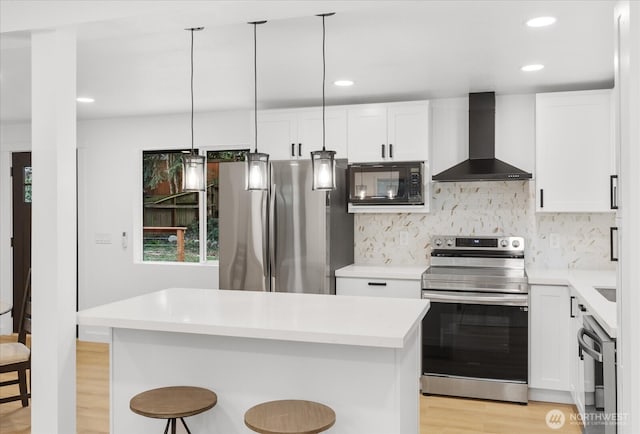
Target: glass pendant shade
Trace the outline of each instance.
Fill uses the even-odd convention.
[[[246,168],[245,172],[246,178],[246,190],[268,190],[268,166],[269,154],[255,152],[246,154]]]
[[[182,175],[183,187],[183,191],[188,192],[194,192],[205,191],[205,158],[206,157],[194,154],[183,155],[183,171]]]
[[[313,173],[313,182],[312,186],[313,190],[332,190],[336,188],[335,181],[335,156],[336,152],[334,151],[320,150],[322,151],[315,151],[311,152],[312,167]]]

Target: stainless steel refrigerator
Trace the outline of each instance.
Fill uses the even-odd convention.
[[[311,162],[307,160],[289,161],[274,161],[270,163],[270,190],[265,192],[244,190],[245,180],[244,163],[220,163],[219,171],[219,288],[224,289],[335,294],[335,269],[353,263],[353,236],[354,230],[353,215],[347,213],[346,160],[336,160],[336,189],[330,192],[313,191]]]

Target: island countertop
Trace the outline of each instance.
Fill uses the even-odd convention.
[[[410,333],[417,327],[429,308],[429,300],[409,299],[382,299],[378,298],[289,293],[281,293],[185,288],[169,288],[140,296],[80,311],[77,315],[78,324],[83,325],[239,337],[389,348],[403,348]]]

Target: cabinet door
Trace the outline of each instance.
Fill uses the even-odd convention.
[[[428,102],[420,102],[416,103],[411,103],[393,104],[388,107],[387,114],[388,141],[390,157],[393,161],[425,161],[429,159],[429,107]]]
[[[357,162],[375,162],[387,160],[388,156],[387,129],[387,114],[385,105],[367,105],[361,107],[348,109],[348,158],[350,163]],[[384,145],[384,157],[382,151]]]
[[[270,160],[285,160],[293,158],[297,158],[298,149],[296,115],[295,111],[280,111],[268,112],[258,112],[258,150],[270,154]],[[292,155],[292,147],[294,148],[295,156]]]
[[[569,289],[565,286],[541,286],[533,285],[530,290],[531,346],[530,386],[535,388],[564,391],[570,391],[570,369],[569,364],[572,338]]]
[[[609,184],[610,176],[613,172],[613,143],[612,139],[611,91],[563,92],[536,95],[536,170],[537,212],[605,212],[610,210]]]
[[[297,119],[298,123],[298,142],[301,143],[302,156],[299,158],[310,159],[310,152],[322,149],[322,107],[310,109],[299,111]],[[347,158],[347,119],[346,108],[325,108],[325,139],[326,149],[336,151],[336,158]]]
[[[349,295],[379,297],[404,298],[421,298],[421,285],[419,280],[384,279],[372,278],[364,278],[336,277],[336,295]]]

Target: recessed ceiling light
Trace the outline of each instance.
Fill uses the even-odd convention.
[[[336,80],[334,83],[334,85],[342,87],[346,87],[351,86],[355,83],[351,80],[348,80],[345,79],[341,80]]]
[[[556,22],[556,18],[555,17],[547,16],[543,16],[541,17],[532,18],[526,22],[527,26],[532,27],[542,27],[551,25],[555,23]]]
[[[95,101],[94,98],[88,97],[77,97],[76,100],[77,102],[84,103],[92,103]]]
[[[538,71],[544,68],[544,65],[540,64],[532,64],[530,65],[526,65],[521,68],[522,71],[529,72]]]

